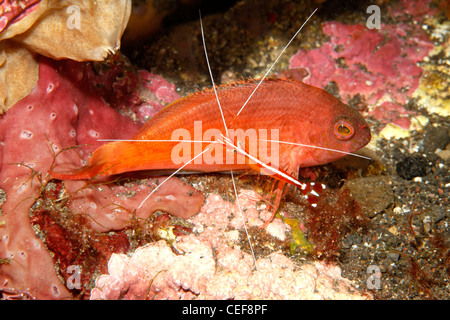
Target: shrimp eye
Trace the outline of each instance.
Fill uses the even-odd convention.
[[[354,129],[352,125],[348,122],[344,120],[340,120],[335,123],[333,132],[336,137],[340,140],[347,140],[354,136]]]

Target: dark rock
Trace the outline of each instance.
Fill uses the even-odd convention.
[[[397,163],[396,167],[396,171],[401,178],[408,180],[410,180],[416,177],[422,177],[428,174],[430,170],[429,162],[423,155],[419,154],[414,154],[407,157]]]
[[[432,153],[439,149],[444,150],[446,146],[450,143],[450,129],[446,127],[442,126],[437,127],[431,126],[427,126],[424,131],[424,137],[422,141],[422,147],[424,153]]]

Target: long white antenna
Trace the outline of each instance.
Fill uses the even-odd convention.
[[[99,139],[96,141],[103,142],[179,142],[200,143],[205,143],[212,144],[210,143],[217,144],[223,144],[223,142],[214,140],[191,140],[185,139],[187,140],[179,139],[174,139],[168,140],[170,139],[157,140],[159,139],[142,140],[128,139],[130,140],[122,139]]]
[[[182,142],[197,143],[220,144],[224,144],[224,141],[210,140],[187,140],[179,139],[167,140],[169,139],[163,140],[157,140],[159,139],[151,140],[138,140],[128,139],[130,140],[122,139],[99,139],[96,141],[103,142],[160,142]],[[295,145],[325,150],[350,155],[361,158],[370,160],[372,158],[361,155],[330,148],[320,147],[317,146],[304,144],[285,141],[273,140],[262,139],[258,139],[258,141],[269,142],[284,144]]]
[[[296,37],[302,29],[315,13],[318,9],[317,7],[297,31],[280,53],[276,59],[268,70],[264,75],[250,95],[241,108],[238,112],[233,120],[239,115],[252,97],[258,88],[262,83],[269,73],[270,73],[274,66],[278,61],[285,51]]]
[[[201,11],[199,10],[200,23],[201,31],[203,46],[207,63],[208,69],[212,83],[213,88],[216,98],[220,111],[225,131],[227,137],[228,135],[228,129],[225,120],[223,112],[220,101],[218,97],[217,91],[216,88],[215,83],[210,65],[208,56],[207,51],[204,33],[202,19],[201,15]]]
[[[254,251],[246,225],[244,214],[241,208],[240,203],[238,196],[237,189],[235,182],[233,171],[234,170],[230,170],[235,196],[237,206],[240,213],[246,235],[249,243],[250,249],[255,265],[255,269],[257,273],[260,286],[263,298],[264,298],[264,292],[261,280],[261,275],[258,268],[257,263],[256,257]]]
[[[261,166],[276,174],[277,174],[290,181],[294,184],[298,186],[303,189],[307,186],[306,185],[300,182],[289,175],[288,175],[277,169],[268,165],[260,160],[258,158],[251,155],[241,148],[240,148],[233,144],[229,138],[225,137],[222,134],[222,138],[223,138],[225,143],[238,152],[243,155],[247,157],[251,160],[256,162],[257,163]]]
[[[234,175],[232,170],[230,170],[232,179],[233,186],[235,194],[236,202],[243,221],[243,225],[247,238],[252,254],[255,266],[256,271],[260,277],[260,274],[257,265],[257,263],[253,248],[248,231],[245,221],[244,214],[241,208],[237,192],[236,183],[235,185]],[[205,41],[202,21],[201,17],[201,13],[199,10],[200,19],[201,31],[204,49],[208,68],[216,97],[220,110],[225,129],[225,137],[229,137],[228,136],[228,131],[223,114],[222,108],[216,91],[215,84],[212,73],[208,58],[206,46]],[[263,286],[262,288],[261,279],[259,278],[261,290],[264,296]],[[225,138],[223,139],[229,139]]]
[[[208,150],[208,148],[204,148],[206,149],[200,153],[186,163],[178,169],[168,177],[164,180],[150,193],[145,198],[138,207],[137,209],[139,210],[145,202],[152,194],[158,190],[158,188],[171,178],[180,171],[186,166],[204,153]]]
[[[276,143],[285,144],[302,146],[306,147],[319,149],[324,150],[326,150],[334,152],[341,153],[370,160],[373,160],[369,157],[368,157],[354,153],[347,152],[335,149],[328,148],[315,146],[311,145],[304,144],[291,142],[282,141],[274,140],[258,139],[258,141],[272,142]]]

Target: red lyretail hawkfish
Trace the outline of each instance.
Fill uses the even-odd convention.
[[[215,87],[183,97],[167,106],[148,121],[132,139],[106,143],[96,150],[85,167],[63,172],[50,172],[53,177],[59,179],[85,179],[143,170],[166,170],[192,172],[210,172],[248,170],[271,175],[275,179],[274,186],[276,197],[274,202],[271,221],[282,199],[284,188],[289,184],[298,187],[311,205],[316,206],[320,192],[326,187],[322,183],[302,183],[296,179],[299,168],[325,164],[357,151],[370,141],[371,135],[368,125],[358,112],[322,89],[308,85],[296,79],[264,79],[251,80]]]

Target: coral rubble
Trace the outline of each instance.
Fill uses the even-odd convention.
[[[348,280],[341,277],[339,267],[323,262],[309,262],[298,265],[277,250],[256,260],[256,270],[253,257],[240,246],[240,241],[248,241],[242,232],[243,226],[242,221],[247,219],[247,225],[252,225],[252,220],[258,224],[262,223],[261,216],[265,211],[257,210],[254,191],[242,190],[238,197],[240,205],[246,217],[242,217],[237,203],[233,204],[214,194],[210,195],[198,215],[189,220],[195,225],[196,233],[178,237],[176,243],[177,253],[164,240],[149,244],[139,248],[130,256],[122,254],[113,254],[108,264],[108,273],[97,278],[96,285],[91,294],[91,299],[366,299],[372,296],[367,293],[361,293]],[[235,218],[240,221],[239,227],[233,228]],[[271,224],[279,224],[280,219],[276,218]]]

